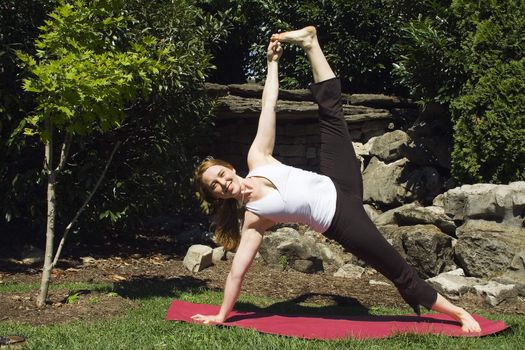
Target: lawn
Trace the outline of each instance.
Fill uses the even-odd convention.
[[[75,321],[66,324],[35,326],[7,321],[0,322],[0,335],[21,335],[27,338],[28,344],[27,349],[298,349],[302,350],[311,349],[513,349],[522,349],[525,342],[525,317],[513,315],[479,313],[490,319],[502,319],[512,328],[501,335],[481,338],[451,338],[439,336],[426,336],[400,335],[389,339],[360,341],[354,340],[327,341],[305,340],[262,334],[249,330],[188,324],[168,321],[164,320],[165,314],[173,298],[194,302],[219,304],[222,297],[221,293],[204,289],[195,289],[182,292],[175,290],[168,296],[147,296],[156,293],[142,293],[130,296],[138,306],[120,316],[87,322]],[[267,307],[280,301],[243,295],[239,303],[245,310],[251,307]],[[0,284],[0,295],[10,292],[34,290],[37,286],[33,284]],[[114,289],[111,284],[85,284],[80,287],[111,293],[123,293]],[[379,315],[406,313],[406,310],[398,310],[390,308],[373,308],[369,313]],[[55,289],[77,289],[79,285],[54,285]],[[294,305],[283,304],[281,312],[293,312]],[[353,312],[342,307],[340,312]]]

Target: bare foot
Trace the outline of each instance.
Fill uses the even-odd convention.
[[[271,41],[279,41],[279,42],[296,44],[300,46],[305,49],[310,48],[317,39],[316,34],[316,30],[314,26],[310,26],[297,30],[273,34],[271,37]]]
[[[468,333],[473,332],[480,332],[481,328],[479,324],[467,311],[463,310],[462,311],[462,312],[458,314],[455,318],[461,323],[463,331]]]

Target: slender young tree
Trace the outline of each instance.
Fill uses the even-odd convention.
[[[139,97],[147,97],[151,91],[155,78],[170,68],[174,60],[172,47],[168,44],[163,44],[152,36],[135,37],[128,41],[119,39],[133,23],[133,19],[122,10],[123,2],[104,0],[88,1],[79,0],[72,2],[62,1],[45,22],[36,44],[38,50],[35,57],[21,52],[18,55],[28,73],[23,86],[25,90],[36,94],[36,106],[33,113],[25,119],[19,127],[27,135],[38,135],[45,146],[44,169],[47,179],[47,217],[45,259],[37,305],[41,307],[45,305],[48,293],[51,271],[56,264],[65,240],[70,229],[97,189],[119,145],[116,143],[94,188],[71,222],[67,226],[55,255],[54,251],[56,228],[55,224],[57,209],[56,191],[57,179],[67,164],[68,154],[75,137],[97,133],[104,133],[119,127],[125,118],[124,107]],[[61,143],[58,162],[54,161],[55,143]]]

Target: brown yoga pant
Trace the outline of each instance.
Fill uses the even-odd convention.
[[[311,90],[315,100],[319,106],[319,118],[321,138],[320,161],[320,169],[321,173],[330,177],[334,183],[337,191],[337,201],[335,214],[331,225],[324,235],[339,242],[344,248],[360,259],[364,261],[393,282],[406,302],[419,314],[419,304],[429,309],[433,306],[437,298],[437,293],[430,285],[420,278],[414,268],[408,264],[396,250],[389,244],[370,219],[363,208],[363,186],[360,165],[355,153],[344,117],[342,108],[340,79],[335,78],[311,85]]]

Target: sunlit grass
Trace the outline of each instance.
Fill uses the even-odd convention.
[[[65,324],[46,326],[34,326],[6,321],[0,322],[0,335],[17,334],[26,337],[28,341],[28,349],[251,349],[296,349],[300,350],[313,349],[479,349],[521,349],[525,343],[525,317],[515,315],[498,315],[482,313],[486,317],[493,319],[501,319],[511,326],[511,330],[500,335],[480,338],[454,338],[439,336],[400,335],[389,339],[360,341],[356,340],[324,341],[299,339],[258,333],[254,331],[236,328],[205,326],[163,320],[173,298],[200,303],[220,304],[222,293],[201,288],[187,289],[183,291],[169,288],[160,291],[157,284],[141,290],[142,294],[119,285],[86,283],[69,283],[54,286],[57,290],[89,289],[103,291],[114,291],[135,301],[140,306],[121,316],[92,322],[76,321]],[[295,305],[265,298],[242,295],[238,305],[242,309],[273,307],[275,311],[286,312],[293,312],[305,307],[322,314],[327,314],[324,308],[309,304]],[[0,285],[0,292],[18,292],[35,290],[34,284]],[[381,315],[407,313],[407,310],[377,307],[368,311],[372,314]],[[351,308],[337,307],[338,313],[351,312]]]

